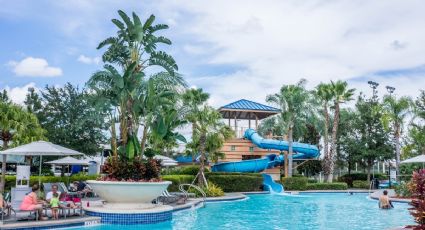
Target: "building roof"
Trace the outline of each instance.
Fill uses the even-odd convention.
[[[223,115],[223,118],[227,118],[248,119],[262,119],[280,112],[280,110],[276,108],[255,102],[244,99],[239,100],[226,105],[219,108],[220,113]]]

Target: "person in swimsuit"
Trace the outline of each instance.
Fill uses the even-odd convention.
[[[379,207],[382,209],[389,209],[393,208],[393,206],[388,196],[388,191],[386,190],[384,190],[383,193],[384,194],[379,197]]]
[[[20,206],[20,210],[29,211],[37,211],[39,216],[41,220],[46,220],[47,218],[42,216],[43,210],[43,201],[39,201],[38,198],[37,193],[39,190],[39,186],[36,184],[32,186],[32,192],[31,192],[25,196]]]

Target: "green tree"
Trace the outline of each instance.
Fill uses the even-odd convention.
[[[186,90],[182,96],[183,105],[185,112],[185,119],[189,121],[192,125],[192,141],[186,145],[186,154],[191,155],[192,157],[192,162],[196,162],[196,156],[198,153],[198,149],[199,143],[196,143],[197,140],[193,138],[196,131],[196,124],[197,115],[201,107],[206,103],[209,98],[209,94],[203,91],[201,87],[196,89],[192,88]]]
[[[4,150],[8,149],[11,146],[16,146],[28,143],[34,141],[45,139],[44,135],[46,131],[42,129],[36,117],[19,106],[11,103],[0,102],[0,139],[3,143],[2,148]],[[0,185],[0,192],[4,191],[5,182],[5,178],[7,155],[3,155],[2,160],[2,173]]]
[[[425,154],[425,91],[421,91],[420,95],[412,105],[414,113],[413,112],[414,117],[413,121],[410,125],[407,138],[406,139],[406,144],[403,148],[403,154],[401,157],[405,159],[411,157],[416,156],[421,154]]]
[[[196,119],[194,119],[195,131],[192,135],[192,139],[196,139],[199,144],[199,148],[198,148],[200,155],[200,166],[198,176],[198,182],[200,186],[208,186],[204,175],[205,169],[205,165],[207,158],[206,153],[208,147],[211,149],[219,149],[218,147],[214,147],[210,146],[207,146],[208,137],[218,140],[220,138],[216,137],[210,137],[216,135],[223,136],[228,132],[221,132],[225,125],[222,121],[221,115],[218,111],[211,107],[206,105],[199,109],[196,115]]]
[[[355,89],[348,89],[348,85],[347,82],[341,81],[339,80],[335,82],[331,81],[331,86],[330,86],[332,94],[333,107],[334,113],[332,130],[331,143],[330,149],[328,155],[324,157],[324,175],[327,182],[332,182],[333,180],[334,169],[336,160],[337,143],[337,139],[338,127],[340,115],[340,106],[341,104],[351,100],[354,93]]]
[[[106,128],[105,121],[105,114],[101,113],[94,108],[90,102],[91,95],[68,83],[62,88],[46,86],[45,90],[42,91],[40,98],[30,89],[25,102],[28,111],[32,111],[37,117],[41,125],[47,132],[46,136],[52,142],[91,155],[98,153],[101,149],[99,145],[105,142],[105,136],[103,132]]]
[[[356,103],[357,117],[355,125],[355,129],[357,133],[357,137],[355,145],[356,151],[360,151],[360,163],[366,168],[368,177],[367,178],[368,182],[370,182],[371,171],[375,161],[382,160],[380,161],[387,160],[392,158],[394,149],[390,141],[390,135],[384,128],[381,121],[383,116],[382,104],[379,103],[373,100],[365,100],[364,97],[360,96]]]
[[[267,102],[272,103],[280,107],[281,111],[280,116],[285,129],[288,136],[288,153],[285,152],[285,176],[290,177],[292,176],[293,152],[293,139],[294,129],[300,128],[300,127],[304,128],[306,118],[310,116],[315,110],[313,98],[311,93],[305,89],[305,85],[306,81],[303,79],[294,85],[285,85],[281,87],[279,93],[268,95],[266,99]]]
[[[4,88],[2,92],[0,90],[0,102],[8,103],[12,102],[11,101],[6,90]]]
[[[157,51],[158,44],[170,45],[171,41],[167,38],[154,35],[160,30],[167,29],[169,26],[162,24],[154,24],[155,16],[151,15],[143,24],[139,18],[133,11],[132,19],[121,10],[118,13],[122,20],[112,19],[112,21],[118,28],[117,35],[106,39],[99,44],[98,49],[107,47],[102,57],[104,62],[122,67],[122,74],[111,65],[105,65],[105,70],[96,72],[91,78],[88,85],[104,95],[108,95],[112,107],[116,107],[117,114],[120,124],[120,145],[121,152],[125,152],[127,157],[131,158],[138,155],[143,152],[145,147],[144,143],[147,139],[147,134],[143,135],[142,145],[137,138],[137,132],[142,120],[146,129],[148,129],[152,114],[146,103],[153,100],[148,98],[150,84],[146,77],[147,68],[153,66],[158,66],[166,70],[166,72],[160,72],[150,77],[157,80],[158,84],[154,84],[155,90],[162,87],[158,82],[178,82],[182,83],[182,78],[176,74],[178,68],[173,58],[169,55],[162,51]],[[157,111],[156,107],[161,106],[158,102],[152,110]]]
[[[333,96],[332,89],[332,85],[328,84],[320,83],[316,88],[315,94],[320,103],[322,107],[322,111],[324,119],[323,137],[324,143],[323,149],[325,158],[329,158],[329,130],[330,124],[329,105]]]
[[[396,170],[398,177],[400,174],[400,159],[401,149],[400,138],[402,134],[403,126],[406,119],[410,112],[410,106],[412,102],[409,97],[402,97],[398,99],[394,96],[388,95],[383,98],[383,107],[384,113],[382,117],[382,121],[385,128],[391,130],[393,135],[395,144],[396,160]]]

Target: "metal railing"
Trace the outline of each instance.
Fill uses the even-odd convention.
[[[179,186],[179,190],[184,194],[185,198],[185,200],[187,200],[189,196],[189,194],[188,189],[192,188],[191,187],[199,191],[201,194],[203,198],[204,205],[205,207],[206,197],[206,193],[198,186],[191,184],[180,184]],[[185,190],[185,186],[189,187],[188,188],[187,190]]]

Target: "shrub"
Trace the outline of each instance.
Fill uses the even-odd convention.
[[[170,181],[173,183],[168,187],[168,191],[173,192],[179,191],[178,187],[179,187],[180,184],[188,184],[192,183],[192,182],[195,177],[192,175],[166,175],[162,176],[162,179],[166,181]]]
[[[353,186],[351,187],[355,188],[368,189],[370,188],[370,183],[369,183],[366,181],[359,180],[354,180],[353,182]]]
[[[358,180],[366,181],[367,179],[367,174],[365,173],[353,173],[351,174],[346,174],[339,177],[338,180],[339,182],[343,182],[347,183],[349,187],[353,187],[353,181]],[[381,180],[387,179],[387,175],[377,173],[379,174],[374,174],[374,178],[378,178],[376,179]],[[373,179],[372,176],[371,174],[371,179]]]
[[[317,183],[319,182],[315,179],[310,179],[309,177],[308,182],[309,183]]]
[[[224,196],[224,193],[222,189],[213,183],[212,182],[208,182],[208,188],[204,187],[201,188],[205,193],[207,197],[215,197]],[[201,196],[200,192],[196,189],[191,188],[190,190],[189,188],[189,192],[195,193],[196,196],[199,197]]]
[[[185,166],[180,168],[176,168],[169,170],[163,170],[164,175],[191,175],[196,176],[199,171],[199,166],[195,165],[190,165],[192,166]],[[205,169],[205,173],[208,173],[209,171],[206,167]]]
[[[411,182],[403,182],[399,185],[395,186],[395,191],[398,197],[405,198],[411,198],[412,196],[412,194],[410,190],[413,185],[413,183]]]
[[[286,191],[287,190],[305,190],[307,186],[308,180],[306,177],[290,177],[288,178],[282,178],[282,183]]]
[[[206,176],[208,180],[223,189],[224,192],[240,192],[257,191],[261,191],[262,189],[263,178],[257,175],[243,174],[238,174],[212,173],[208,173]]]
[[[314,183],[312,184],[307,184],[306,189],[309,190],[347,190],[348,187],[346,183]]]
[[[411,190],[413,199],[411,203],[410,204],[413,208],[409,208],[410,212],[410,213],[414,218],[415,222],[419,225],[413,226],[408,226],[414,229],[425,229],[425,214],[424,216],[425,210],[425,169],[422,169],[418,171],[420,172],[414,172],[413,174]]]
[[[136,181],[158,181],[161,169],[160,160],[151,159],[145,160],[138,157],[131,160],[129,160],[126,158],[118,158],[118,160],[114,160],[110,158],[106,161],[101,170],[107,175],[99,179],[109,181],[127,181],[131,182]]]

